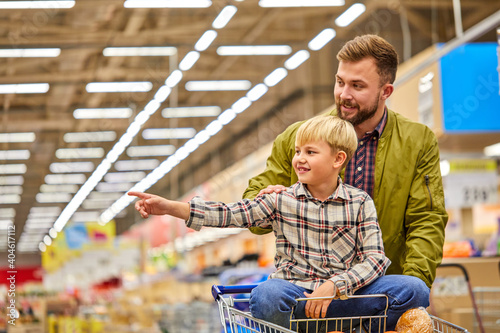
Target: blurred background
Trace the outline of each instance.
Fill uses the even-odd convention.
[[[438,136],[449,221],[444,262],[465,265],[487,332],[500,332],[500,281],[499,270],[500,228],[499,174],[500,144],[500,2],[496,0],[400,0],[381,1],[217,0],[17,0],[0,2],[0,310],[0,329],[18,332],[220,332],[219,314],[210,293],[210,285],[262,281],[273,269],[274,235],[256,236],[245,230],[205,230],[195,233],[177,219],[162,217],[140,218],[126,192],[131,188],[185,201],[197,195],[207,199],[229,202],[240,199],[249,179],[264,170],[273,139],[290,124],[332,109],[336,55],[345,42],[361,34],[378,34],[394,45],[401,59],[395,91],[388,104],[391,109],[430,127]],[[434,285],[431,312],[474,331],[479,327],[465,279],[459,271],[442,268]],[[9,324],[10,300],[15,299],[16,326]]]

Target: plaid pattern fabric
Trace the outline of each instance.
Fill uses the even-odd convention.
[[[353,292],[383,275],[391,262],[385,256],[375,208],[372,200],[365,192],[344,184],[339,177],[339,187],[324,203],[314,198],[300,181],[283,192],[265,195],[252,200],[245,199],[231,204],[205,201],[197,197],[190,201],[190,217],[186,222],[187,226],[199,231],[202,226],[223,227],[239,227],[246,228],[256,226],[267,227],[272,226],[276,237],[276,248],[275,265],[277,269],[270,277],[284,279],[308,289],[314,290],[327,280],[346,280],[349,292]]]
[[[355,187],[363,190],[372,196],[373,194],[375,170],[375,158],[377,149],[378,141],[384,129],[387,122],[387,108],[384,113],[383,117],[377,126],[374,131],[366,133],[358,142],[358,147],[354,155],[346,167],[344,175],[344,182]]]

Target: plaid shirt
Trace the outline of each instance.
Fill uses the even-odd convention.
[[[387,109],[385,109],[383,117],[377,126],[372,132],[368,132],[359,140],[357,149],[354,155],[346,167],[344,175],[344,180],[346,184],[349,184],[355,187],[363,190],[372,196],[373,194],[375,169],[375,158],[378,144],[378,140],[384,129],[387,122]]]
[[[314,199],[305,186],[299,182],[280,193],[267,194],[252,200],[245,199],[232,204],[204,201],[197,197],[190,201],[190,217],[186,222],[186,226],[199,231],[202,226],[223,227],[241,227],[246,228],[255,226],[268,227],[272,226],[276,237],[276,248],[275,265],[277,269],[269,277],[284,279],[313,291],[330,278],[333,282],[346,279],[349,292],[353,292],[382,276],[391,262],[385,255],[375,208],[372,200],[365,192],[344,184],[339,177],[339,185],[334,193],[324,202]],[[342,286],[339,291],[345,291]]]

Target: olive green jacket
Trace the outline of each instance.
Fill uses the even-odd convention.
[[[430,288],[435,278],[437,266],[441,263],[444,239],[444,231],[448,218],[444,205],[444,197],[440,167],[439,149],[435,135],[427,126],[412,121],[394,112],[389,109],[387,124],[379,140],[375,164],[375,180],[373,196],[382,233],[386,255],[392,262],[386,274],[402,274],[415,276],[422,279]],[[253,198],[263,189],[269,185],[279,185],[290,186],[298,180],[292,166],[292,159],[295,153],[295,136],[301,121],[290,126],[276,138],[265,171],[249,181],[249,186],[244,193],[243,198]],[[260,228],[251,230],[258,235],[271,231]],[[334,109],[330,114],[337,114]]]

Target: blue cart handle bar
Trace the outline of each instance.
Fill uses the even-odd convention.
[[[247,293],[251,292],[252,289],[258,286],[258,284],[254,284],[250,285],[235,285],[229,286],[217,285],[213,285],[212,288],[212,295],[215,301],[216,300],[222,295],[227,294],[236,294]]]

